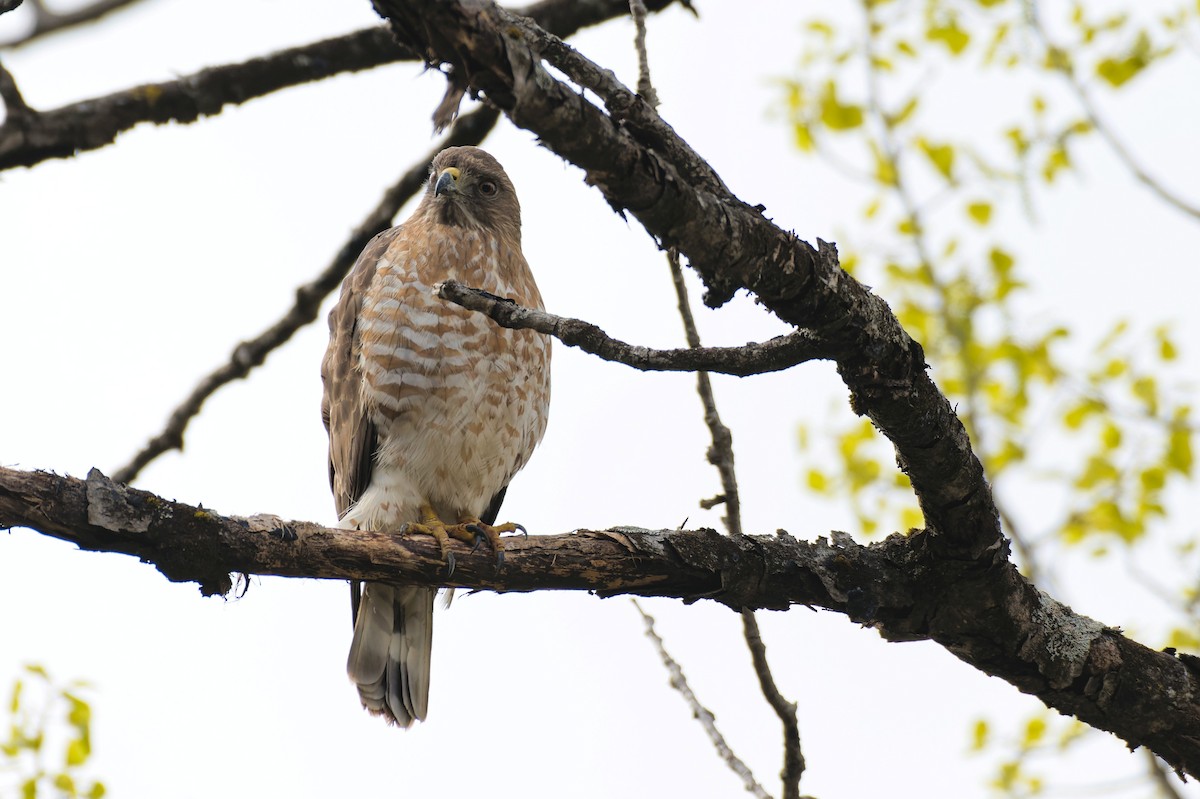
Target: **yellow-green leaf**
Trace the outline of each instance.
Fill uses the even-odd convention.
[[[1154,377],[1146,375],[1135,380],[1132,386],[1132,392],[1135,397],[1144,403],[1151,414],[1157,413],[1158,403],[1158,398],[1157,383]]]
[[[918,98],[914,95],[902,106],[900,110],[885,117],[887,124],[891,127],[895,127],[901,124],[909,118],[916,109],[918,105]]]
[[[874,177],[877,182],[885,186],[897,186],[897,174],[894,165],[881,149],[873,138],[870,143],[875,162],[875,172]]]
[[[968,204],[966,208],[967,212],[971,219],[981,226],[987,225],[990,221],[993,208],[991,202],[981,201],[976,201]]]
[[[925,522],[923,514],[917,507],[907,506],[901,510],[900,527],[905,530],[918,529],[924,527]]]
[[[1027,723],[1022,741],[1022,747],[1026,749],[1030,748],[1038,743],[1044,738],[1047,728],[1046,721],[1040,717],[1031,718]]]
[[[1013,256],[1005,251],[997,247],[993,247],[989,252],[989,262],[994,273],[999,276],[1003,276],[1010,273],[1015,262]]]
[[[1169,634],[1166,646],[1178,649],[1183,649],[1195,651],[1200,651],[1200,638],[1194,632],[1181,628],[1173,628]]]
[[[958,25],[957,20],[952,19],[943,25],[931,26],[926,32],[926,37],[929,41],[941,43],[954,55],[960,55],[970,42],[970,35]]]
[[[829,487],[829,482],[827,477],[822,471],[815,469],[809,469],[807,473],[807,484],[812,490],[823,493],[828,491]]]
[[[989,734],[989,726],[987,721],[983,719],[979,719],[974,724],[972,730],[972,737],[971,747],[972,751],[980,751],[986,746]]]
[[[1061,171],[1068,169],[1071,165],[1069,153],[1065,146],[1059,144],[1050,150],[1047,155],[1042,170],[1042,174],[1047,183],[1052,183]]]
[[[1185,427],[1178,426],[1173,428],[1169,436],[1166,464],[1169,468],[1185,476],[1191,476],[1193,464],[1193,451],[1190,431]]]
[[[79,766],[86,762],[90,754],[90,748],[85,739],[74,739],[68,744],[66,755],[66,763],[68,767]]]
[[[860,127],[863,123],[863,110],[861,106],[844,102],[838,97],[836,85],[833,81],[828,81],[825,86],[820,99],[820,118],[823,124],[832,131],[845,131]]]
[[[1153,57],[1151,50],[1151,43],[1145,31],[1140,31],[1129,53],[1122,57],[1117,58],[1111,57],[1103,59],[1097,64],[1096,71],[1098,76],[1115,88],[1120,87],[1135,77],[1148,66]]]
[[[815,141],[807,124],[798,122],[793,126],[794,140],[797,148],[803,152],[812,152],[815,148]]]
[[[947,144],[936,144],[922,137],[917,139],[917,144],[937,170],[947,181],[953,181],[953,170],[956,152],[954,146]]]
[[[1102,441],[1106,450],[1113,450],[1119,447],[1121,443],[1122,437],[1120,429],[1114,424],[1110,422],[1106,424],[1102,434]]]

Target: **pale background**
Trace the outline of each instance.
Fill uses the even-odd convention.
[[[404,734],[363,713],[343,670],[351,627],[344,583],[255,578],[243,599],[206,599],[125,556],[88,554],[26,530],[0,537],[0,686],[29,661],[94,683],[94,773],[118,796],[739,796],[742,792],[667,679],[629,601],[570,594],[466,596],[438,615],[430,721]],[[319,272],[387,185],[432,144],[428,115],[442,95],[443,79],[407,63],[287,91],[188,126],[140,127],[103,150],[0,175],[0,463],[84,476],[92,465],[111,473],[152,435],[194,382],[286,310],[292,288]],[[1016,720],[1040,706],[1007,684],[984,676],[932,643],[892,644],[834,614],[800,609],[759,615],[777,680],[797,702],[807,767],[802,790],[817,796],[985,797],[995,759],[968,754],[969,730],[978,716]],[[638,374],[556,345],[552,417],[544,444],[510,490],[503,514],[540,535],[620,524],[656,527],[719,525],[696,501],[719,492],[691,376]],[[742,198],[812,242],[858,225],[863,194],[793,150],[773,79],[793,74],[807,2],[701,3],[699,22],[677,8],[651,18],[648,43],[663,114]],[[1041,224],[1003,219],[1034,292],[1025,303],[1032,318],[1059,318],[1088,338],[1119,316],[1177,323],[1185,358],[1197,364],[1200,228],[1152,199],[1094,142],[1080,149],[1085,174],[1062,181],[1040,206]],[[251,376],[214,396],[188,430],[186,451],[162,457],[140,476],[138,487],[226,512],[331,522],[317,368],[327,339],[323,321],[306,329]],[[143,4],[106,21],[3,56],[32,106],[45,108],[360,28],[377,20],[366,2],[182,1]],[[637,223],[621,221],[572,168],[504,120],[485,145],[509,169],[524,206],[526,251],[551,311],[593,321],[624,340],[657,347],[683,343],[665,260]],[[803,493],[797,424],[850,419],[832,364],[811,364],[780,375],[714,381],[721,410],[734,435],[747,531],[811,537],[853,526],[850,512]],[[781,763],[779,724],[758,693],[736,615],[714,603],[646,602],[670,648],[733,746],[773,793]],[[1193,200],[1200,200],[1198,71],[1148,74],[1135,93],[1104,104],[1146,163]],[[1156,636],[1155,608],[1113,565],[1072,581],[1064,597],[1082,612]],[[1107,735],[1088,744],[1054,775],[1060,784],[1080,786],[1136,774],[1143,764]],[[784,329],[742,296],[721,312],[699,314],[705,343],[734,345]],[[624,20],[576,36],[575,46],[633,83],[632,25]],[[966,88],[948,123],[991,98]],[[1195,494],[1174,506],[1195,527]],[[1045,510],[1025,502],[1018,513],[1034,519]]]

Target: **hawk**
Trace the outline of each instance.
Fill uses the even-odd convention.
[[[450,538],[478,543],[487,539],[500,558],[503,546],[499,534],[524,528],[495,521],[509,481],[525,464],[545,431],[550,389],[550,343],[543,334],[501,328],[486,317],[436,298],[434,286],[451,278],[540,310],[542,300],[521,248],[520,208],[512,182],[494,157],[475,147],[452,147],[436,155],[421,202],[407,221],[375,236],[343,282],[340,297],[329,316],[330,342],[322,363],[322,416],[329,435],[329,477],[341,526],[352,529],[418,532],[435,536],[450,570],[454,569]],[[434,589],[375,582],[351,583],[355,624],[347,668],[365,709],[405,728],[427,716]]]

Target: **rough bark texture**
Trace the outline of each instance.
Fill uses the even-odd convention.
[[[362,70],[394,62],[418,59],[416,52],[399,46],[385,29],[368,29],[238,63],[212,67],[177,80],[139,86],[44,112],[22,107],[15,115],[12,108],[0,130],[0,170],[33,165],[52,158],[63,158],[111,144],[122,133],[140,123],[193,122],[202,117],[218,114],[227,105],[243,103],[288,87],[319,80],[344,72]],[[628,12],[628,5],[617,0],[545,0],[521,11],[560,36],[569,36],[580,29]],[[675,0],[659,0],[647,4],[653,10],[661,10]]]
[[[783,320],[810,330],[836,360],[856,412],[867,416],[895,445],[899,467],[911,478],[928,529],[877,547],[838,546],[823,550],[835,572],[807,568],[811,563],[789,547],[793,560],[775,561],[772,548],[756,543],[756,558],[743,551],[734,574],[723,573],[723,596],[734,606],[776,607],[773,576],[829,598],[789,599],[838,609],[893,639],[931,638],[981,670],[1001,677],[1064,712],[1119,735],[1132,745],[1148,745],[1178,768],[1200,774],[1197,678],[1176,658],[1148,650],[1056,603],[1023,580],[1012,566],[989,487],[963,427],[949,403],[928,377],[922,348],[906,334],[884,301],[839,269],[835,247],[819,241],[817,249],[771,223],[761,211],[732,195],[699,157],[639,98],[602,70],[531,23],[490,4],[415,0],[374,0],[399,40],[433,64],[448,65],[455,80],[482,94],[559,155],[580,167],[616,210],[633,214],[662,246],[678,248],[706,282],[708,304],[719,305],[743,288]],[[603,100],[604,109],[542,67],[543,59]]]
[[[90,550],[126,553],[152,564],[173,581],[198,581],[204,594],[222,594],[232,589],[231,573],[390,581],[433,586],[446,585],[498,591],[587,590],[602,596],[625,594],[713,600],[735,609],[786,609],[796,604],[836,611],[894,641],[933,639],[975,668],[998,677],[1093,726],[1112,731],[1134,746],[1145,745],[1186,773],[1200,775],[1200,680],[1184,660],[1147,648],[1051,599],[1024,580],[1009,562],[984,564],[942,559],[929,551],[930,534],[920,530],[863,546],[841,532],[806,542],[786,534],[728,537],[711,530],[658,531],[629,527],[507,539],[505,564],[498,566],[493,554],[455,543],[456,570],[448,579],[437,544],[430,537],[335,529],[268,516],[230,517],[114,483],[95,469],[85,479],[0,468],[0,528],[26,526]]]
[[[375,7],[387,18],[400,41],[433,63],[449,63],[455,76],[502,108],[515,123],[537,134],[544,145],[584,170],[586,182],[599,188],[614,208],[632,213],[663,247],[676,247],[705,280],[709,305],[725,303],[738,289],[746,289],[782,320],[813,331],[836,360],[857,412],[868,416],[896,445],[899,465],[911,478],[929,526],[940,534],[932,545],[946,549],[948,555],[973,559],[1000,554],[1003,538],[991,494],[965,432],[949,403],[927,376],[923,352],[898,323],[885,302],[839,268],[835,247],[820,241],[816,250],[729,192],[702,159],[666,125],[648,105],[593,65],[582,66],[579,55],[565,45],[544,46],[549,34],[494,5],[423,0],[376,0]],[[607,102],[607,113],[541,66],[542,57],[594,90]]]

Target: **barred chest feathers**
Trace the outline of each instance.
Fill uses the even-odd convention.
[[[380,519],[394,524],[415,518],[417,498],[425,496],[444,518],[479,515],[529,458],[544,432],[549,392],[549,340],[537,333],[504,329],[483,315],[452,306],[433,295],[434,284],[451,278],[540,310],[541,298],[524,258],[498,237],[479,230],[443,228],[444,234],[431,236],[419,250],[398,238],[381,257],[373,280],[364,298],[358,330],[358,358],[364,397],[380,436],[372,487],[360,500],[360,506],[372,501],[379,516],[384,502],[401,518]]]

